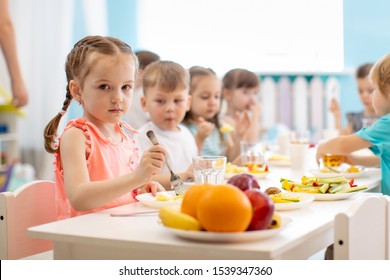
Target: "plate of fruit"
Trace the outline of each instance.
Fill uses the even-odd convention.
[[[263,167],[249,166],[250,167],[244,166],[239,166],[231,163],[227,163],[226,166],[225,175],[225,179],[229,179],[238,174],[250,174],[257,178],[258,179],[262,179],[269,175],[269,169],[267,165]]]
[[[203,185],[196,185],[188,190],[184,195],[183,200],[181,205],[162,207],[159,212],[159,220],[165,228],[178,237],[191,240],[207,242],[245,242],[259,240],[269,238],[275,236],[291,222],[291,218],[280,216],[275,210],[274,204],[269,196],[255,188],[243,190],[233,185],[228,184],[212,185],[205,184]]]
[[[347,164],[341,164],[340,166],[336,167],[325,167],[318,169],[313,169],[309,170],[310,173],[319,178],[329,178],[333,177],[342,176],[349,179],[354,178],[358,178],[364,175],[366,172],[365,168],[360,166],[355,166]]]
[[[342,176],[333,177],[327,178],[309,177],[303,176],[300,182],[290,180],[284,178],[280,179],[282,185],[282,189],[292,193],[305,193],[309,194],[313,196],[315,200],[337,200],[346,199],[354,195],[358,192],[367,190],[367,186],[363,185],[359,186],[354,183],[354,179],[349,180]]]
[[[314,196],[309,194],[303,193],[297,193],[283,192],[278,188],[274,187],[270,187],[265,190],[265,191],[269,196],[274,203],[275,205],[275,210],[280,211],[291,210],[298,209],[310,203],[314,200]]]
[[[208,242],[228,243],[256,241],[259,240],[270,238],[276,235],[285,227],[292,221],[292,218],[281,216],[280,226],[276,228],[239,232],[211,232],[202,230],[198,231],[185,230],[167,227],[168,230],[178,237],[190,240]]]

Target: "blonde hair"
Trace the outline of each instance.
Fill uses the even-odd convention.
[[[166,92],[171,92],[177,89],[185,89],[189,88],[190,81],[190,77],[188,71],[179,64],[171,61],[155,61],[147,66],[144,71],[143,82],[143,87],[145,97],[150,89],[156,86],[162,90]]]
[[[372,83],[378,86],[379,89],[381,93],[385,96],[387,96],[390,91],[390,54],[388,54],[383,57],[377,61],[371,69],[369,77]]]
[[[50,153],[55,153],[59,149],[55,145],[57,141],[57,132],[59,123],[63,115],[67,110],[73,97],[72,96],[69,89],[69,82],[76,79],[79,81],[81,89],[83,87],[85,78],[89,73],[92,67],[92,62],[87,59],[94,53],[111,56],[121,53],[129,54],[134,60],[136,71],[138,70],[138,61],[130,46],[118,39],[112,37],[92,36],[87,36],[76,43],[68,55],[66,60],[65,69],[67,81],[65,102],[63,102],[62,111],[57,114],[47,125],[44,130],[45,150]]]

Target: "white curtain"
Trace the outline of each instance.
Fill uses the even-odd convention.
[[[43,130],[48,121],[61,109],[65,94],[66,82],[64,68],[65,58],[71,47],[72,41],[73,19],[73,0],[36,0],[32,1],[18,0],[10,0],[10,9],[16,32],[17,45],[22,71],[30,94],[28,106],[25,107],[26,117],[19,120],[20,142],[19,142],[22,153],[22,161],[31,164],[35,167],[38,179],[53,179],[53,167],[51,163],[54,158],[44,150]]]

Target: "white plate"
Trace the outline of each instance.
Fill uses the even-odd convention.
[[[135,196],[137,197],[135,198],[140,202],[149,207],[159,209],[162,207],[172,205],[180,205],[182,201],[182,198],[176,200],[162,201],[156,201],[156,196],[154,196],[150,193],[146,193]],[[168,191],[164,192],[158,192],[169,198],[176,196],[176,195],[174,191]]]
[[[215,242],[221,243],[240,242],[244,242],[260,240],[272,237],[276,235],[288,225],[292,220],[291,218],[281,216],[282,220],[280,228],[252,231],[248,231],[236,233],[220,233],[214,232],[200,231],[182,230],[173,228],[165,227],[167,229],[177,236],[181,238],[198,241]]]
[[[319,169],[315,169],[317,170],[309,170],[310,173],[314,173],[312,174],[319,178],[326,178],[333,177],[342,176],[348,179],[357,178],[362,177],[367,172],[364,170],[359,171],[361,172],[342,172],[338,173],[334,172],[323,172]]]
[[[282,203],[274,203],[275,207],[275,210],[280,211],[291,210],[298,209],[310,203],[315,199],[313,195],[308,194],[304,193],[295,193],[289,192],[289,196],[296,197],[301,197],[301,198],[300,202]]]
[[[362,191],[351,192],[347,193],[337,193],[333,194],[329,193],[321,194],[323,193],[319,193],[309,194],[313,196],[315,200],[320,201],[325,201],[340,200],[347,199],[351,197],[360,192],[365,191],[366,190],[362,190]],[[288,192],[291,193],[298,194],[302,194],[304,193],[294,192]]]
[[[357,178],[358,178],[364,175],[366,172],[367,171],[363,170],[359,172],[343,172],[339,173],[333,172],[323,172],[319,169],[312,169],[308,171],[318,178],[326,178],[342,176],[348,179]]]
[[[261,173],[225,173],[224,179],[225,178],[227,180],[231,178],[236,175],[241,174],[248,174],[252,175],[257,179],[262,179],[267,177],[269,173],[270,172],[263,172]]]

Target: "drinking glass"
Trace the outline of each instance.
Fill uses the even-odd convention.
[[[263,167],[265,160],[264,158],[265,148],[261,143],[252,143],[244,141],[241,141],[240,143],[241,159],[242,165],[247,167],[250,169],[255,169]]]
[[[200,184],[208,183],[211,184],[220,184],[224,183],[225,170],[226,166],[226,157],[222,156],[199,156],[193,158],[193,166],[195,181],[195,183]]]

